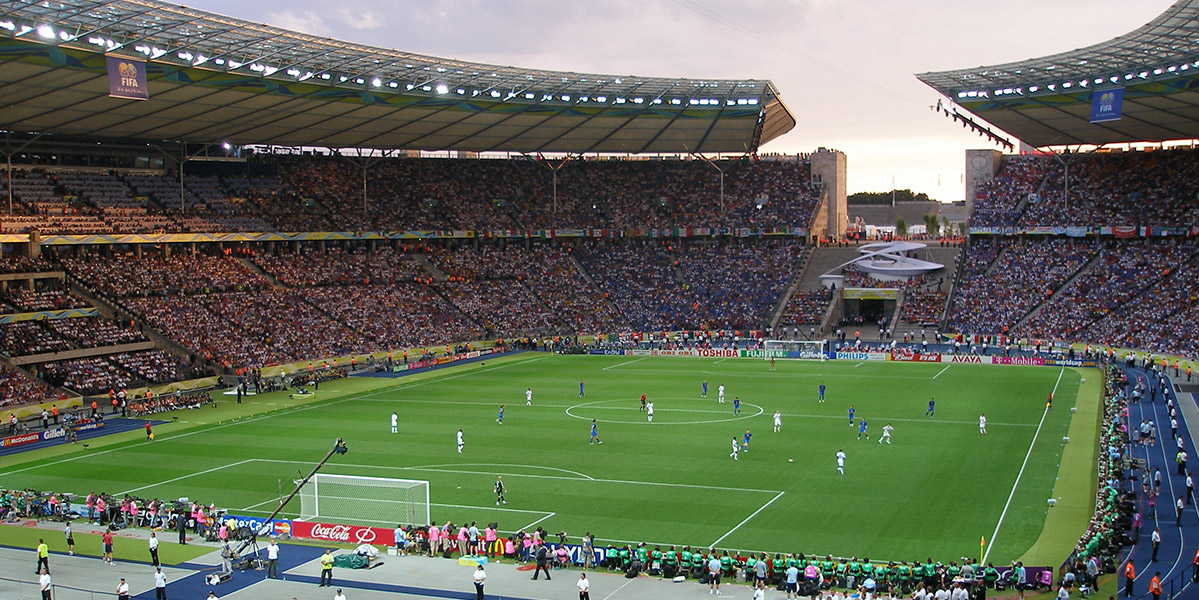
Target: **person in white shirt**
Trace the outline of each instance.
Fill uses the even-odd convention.
[[[526,393],[526,404],[527,406],[531,406],[532,393],[531,388],[527,388]]]
[[[149,551],[152,561],[152,566],[156,567],[160,566],[158,551],[159,542],[156,537],[156,533],[152,531],[148,543]]]
[[[647,413],[648,422],[652,422],[654,413],[654,402],[649,402],[646,407]]]
[[[843,469],[846,456],[842,450],[839,450],[836,454],[837,465],[837,469],[838,473],[843,475],[844,471]]]
[[[279,548],[274,539],[271,539],[266,549],[267,555],[267,569],[266,578],[275,578],[278,576],[277,571],[277,565],[279,554]]]
[[[43,566],[39,579],[39,589],[41,592],[41,596],[43,600],[51,600],[51,592],[52,586],[51,577],[47,570]]]
[[[736,437],[734,436],[732,439],[732,451],[730,455],[734,460],[738,460],[738,454],[740,449],[740,445],[739,445]]]
[[[394,434],[398,433],[398,413],[393,412],[391,416],[391,433]]]
[[[590,585],[585,573],[580,573],[580,577],[577,583],[577,587],[579,592],[579,600],[590,600],[589,593],[589,589]]]
[[[476,591],[476,596],[477,600],[484,600],[484,586],[486,578],[486,574],[483,566],[481,563],[473,574],[473,580]]]
[[[130,600],[129,591],[129,587],[124,578],[122,578],[118,586],[117,585],[116,593],[118,600]]]
[[[463,430],[459,429],[457,433],[457,452],[462,453],[464,446]]]
[[[879,440],[880,445],[885,440],[887,444],[891,444],[891,433],[893,430],[893,428],[889,422],[883,427],[882,434]]]
[[[725,403],[724,395],[725,397],[725,387],[723,384],[718,387],[718,403]]]
[[[772,430],[775,432],[781,432],[781,411],[776,411],[773,416],[774,429]]]
[[[160,567],[157,568],[154,576],[155,580],[155,588],[156,600],[166,600],[166,585],[167,583],[166,578]]]
[[[752,596],[753,600],[764,600],[765,596],[764,587],[764,582],[758,581],[754,587],[753,595]]]
[[[336,593],[333,600],[346,600],[346,596],[343,594],[342,589],[339,588]]]
[[[987,435],[986,426],[986,419],[985,414],[980,414],[979,421],[979,429],[981,435]]]

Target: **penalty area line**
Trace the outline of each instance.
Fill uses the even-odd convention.
[[[538,520],[528,524],[521,528],[523,530],[527,530],[554,516],[556,516],[556,512],[550,512]]]
[[[738,524],[731,529],[722,536],[710,544],[709,547],[714,547],[756,516],[766,508],[785,494],[784,490],[777,493],[778,494],[764,504]]]
[[[632,364],[645,360],[649,357],[643,357],[627,361],[606,367],[601,370],[605,371]]]
[[[945,372],[952,366],[952,364],[948,364],[950,365],[947,365],[933,377],[934,381],[936,379]]]

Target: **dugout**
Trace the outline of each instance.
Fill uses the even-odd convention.
[[[863,322],[876,322],[885,316],[890,320],[896,309],[898,300],[898,289],[890,288],[846,288],[842,290],[843,310],[844,319],[855,319],[860,317]]]

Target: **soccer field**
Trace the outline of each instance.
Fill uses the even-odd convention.
[[[576,537],[589,530],[603,543],[637,542],[909,560],[928,557],[944,561],[979,555],[980,536],[993,543],[988,558],[997,563],[1021,556],[1037,539],[1043,526],[1081,376],[1072,369],[836,361],[778,361],[775,372],[763,360],[739,359],[570,356],[527,353],[393,381],[359,378],[322,384],[318,399],[341,390],[350,394],[238,421],[187,429],[185,424],[164,426],[159,440],[29,462],[35,455],[11,457],[0,463],[0,486],[175,498],[185,496],[229,508],[231,513],[263,515],[327,452],[336,437],[345,437],[350,453],[332,457],[322,473],[429,480],[433,520],[497,522],[503,532],[539,526]],[[846,415],[850,405],[868,424],[869,440],[861,439]],[[492,486],[498,474],[505,478],[508,504],[496,507]],[[753,440],[735,462],[730,456],[732,438],[740,440],[748,428]],[[644,393],[655,406],[654,421],[649,423],[637,399]],[[1093,498],[1094,484],[1069,491],[1085,502]],[[596,419],[603,445],[589,445],[591,419]],[[886,423],[895,427],[891,445],[877,442]],[[284,395],[254,398],[268,411]],[[399,413],[400,433],[390,434],[390,414]],[[463,429],[466,449],[458,454],[454,434]],[[782,412],[782,431],[772,432],[773,412]],[[837,472],[835,454],[846,452],[844,475]],[[988,436],[979,435],[979,413],[986,413]],[[935,417],[924,416],[930,397],[937,399]],[[1053,409],[1045,412],[1045,395],[1056,389]],[[717,403],[717,387],[726,385],[726,403]],[[818,403],[818,385],[827,385],[826,402]],[[495,422],[500,404],[506,405],[503,425]],[[741,415],[733,415],[733,397],[741,398]],[[533,406],[525,406],[525,388],[533,390]],[[580,379],[586,382],[586,397],[578,397]],[[709,384],[708,398],[700,398],[704,380]],[[286,513],[297,516],[298,499]]]

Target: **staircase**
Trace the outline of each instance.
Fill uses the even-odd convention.
[[[1048,296],[1029,311],[1014,324],[1011,331],[1020,331],[1023,325],[1035,315],[1039,313],[1046,305],[1050,301],[1065,290],[1071,287],[1082,275],[1086,273],[1102,258],[1103,251],[1096,253],[1086,264],[1077,271],[1060,286],[1054,290],[1052,294]]]
[[[784,310],[793,295],[798,291],[799,285],[805,274],[810,263],[813,250],[811,246],[805,246],[798,261],[798,268],[793,270],[784,289],[771,313],[769,321],[769,325],[772,330],[777,327],[783,315]]]
[[[433,277],[435,282],[444,282],[448,280],[448,276],[429,260],[426,254],[420,253],[415,253],[410,255],[412,259],[421,264]]]
[[[273,288],[290,289],[290,286],[284,285],[273,275],[267,272],[249,258],[243,257],[235,257],[235,260],[239,262],[249,270],[255,273],[267,281]]]

